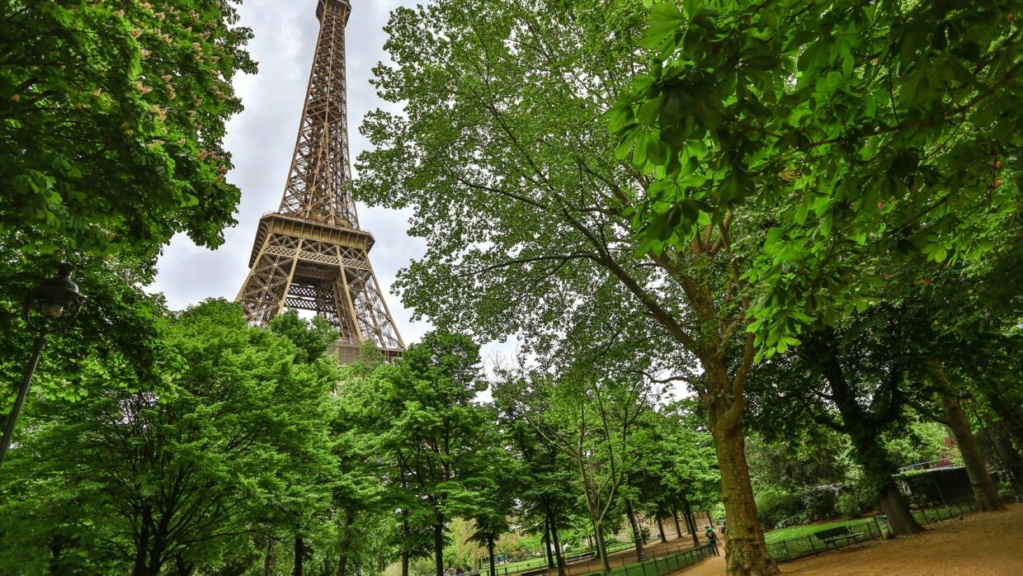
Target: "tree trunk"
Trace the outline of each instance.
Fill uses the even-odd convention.
[[[444,548],[444,538],[443,534],[444,526],[442,517],[438,517],[437,522],[433,527],[434,529],[434,543],[435,565],[435,576],[443,576],[444,566],[443,550]]]
[[[880,441],[880,435],[884,428],[884,424],[891,415],[869,415],[861,405],[854,391],[847,381],[835,350],[833,330],[822,334],[815,334],[812,341],[802,348],[803,354],[810,355],[821,370],[831,390],[833,402],[841,415],[843,432],[850,437],[858,460],[868,481],[888,519],[889,527],[893,535],[906,535],[922,532],[923,528],[912,515],[907,500],[901,493],[892,475],[896,471],[886,450]],[[732,534],[731,518],[729,514],[729,536]]]
[[[1004,479],[1010,481],[1018,503],[1022,494],[1020,481],[1023,477],[1023,457],[1017,450],[1007,430],[1003,428],[1004,421],[994,422],[984,417],[980,422],[985,437],[989,437],[996,461],[1000,461],[1006,475]]]
[[[672,514],[676,531],[676,539],[682,538],[682,532],[681,528],[678,514],[677,507],[672,506]]]
[[[887,516],[890,530],[893,535],[907,535],[922,532],[923,528],[912,514],[905,497],[894,482],[889,477],[887,482],[883,487],[879,497],[881,505]]]
[[[660,541],[663,543],[667,543],[668,541],[666,537],[665,531],[663,523],[662,518],[658,515],[656,519],[657,524],[659,533]]]
[[[555,566],[552,549],[551,548],[551,542],[550,523],[549,518],[545,515],[544,522],[544,528],[543,543],[548,565],[548,570],[552,570]]]
[[[170,516],[165,514],[157,525],[153,531],[153,543],[149,555],[149,564],[146,571],[146,576],[160,576],[164,560],[163,554],[167,549],[168,544],[167,539],[167,529],[169,525]]]
[[[637,562],[643,562],[645,558],[643,536],[637,520],[632,500],[627,498],[626,501],[626,510],[628,519],[629,519],[634,538],[636,555]]]
[[[886,451],[877,438],[878,432],[876,428],[868,426],[868,422],[858,421],[843,412],[843,418],[846,428],[852,430],[851,435],[857,458],[863,469],[865,478],[873,490],[881,507],[887,516],[890,532],[895,536],[919,533],[924,530],[912,514],[907,500],[900,490],[892,475],[894,468]],[[728,529],[731,535],[731,522]]]
[[[175,570],[176,568],[175,576],[192,576],[195,571],[195,565],[185,560],[180,556],[175,557]]]
[[[496,576],[496,561],[495,557],[496,551],[496,546],[494,537],[491,535],[487,535],[487,543],[489,558],[489,572],[490,576]]]
[[[401,552],[401,576],[409,576],[410,555],[409,554],[408,549],[403,546]],[[410,534],[410,529],[408,519],[408,510],[402,510],[402,533],[406,543],[408,541]]]
[[[147,507],[143,507],[140,532],[135,542],[136,549],[135,554],[135,561],[132,576],[146,576],[147,571],[146,564],[146,556],[150,541],[150,532],[152,520],[151,510]]]
[[[694,546],[698,547],[700,543],[698,535],[699,533],[688,499],[687,498],[683,500],[684,509],[683,515],[686,522],[688,531],[693,539]]]
[[[1023,418],[1020,417],[1018,411],[1007,404],[1004,398],[997,392],[990,390],[985,390],[984,395],[996,415],[1000,418],[1005,429],[1012,438],[1014,443],[1023,451]]]
[[[608,574],[611,572],[610,564],[607,552],[603,531],[603,527],[602,523],[596,522],[594,524],[594,536],[596,541],[596,545],[601,563],[603,573]]]
[[[296,530],[294,541],[294,553],[295,557],[294,562],[294,576],[303,576],[303,562],[305,550],[304,540],[300,533]]]
[[[274,545],[272,534],[268,533],[266,551],[264,561],[264,576],[273,576],[274,559],[273,556],[273,543]]]
[[[704,394],[702,400],[708,411],[708,425],[714,440],[722,484],[722,499],[729,524],[729,545],[726,550],[726,568],[729,576],[773,576],[780,573],[778,566],[768,552],[762,528],[757,513],[745,453],[744,437],[740,424],[742,398],[737,398],[727,401],[713,391],[731,391],[731,384],[724,358],[720,357],[716,363],[705,363],[705,376],[709,392]]]
[[[961,453],[973,491],[975,505],[979,511],[991,511],[1004,509],[999,499],[997,491],[987,470],[985,462],[978,443],[962,410],[958,398],[946,395],[941,398],[941,402],[948,425],[955,439]]]
[[[352,536],[352,525],[355,520],[355,514],[351,512],[346,512],[345,517],[345,524],[343,530],[343,535],[340,542],[339,547],[338,563],[335,576],[346,576],[347,564],[351,550]]]
[[[550,524],[552,540],[553,540],[554,551],[558,569],[558,576],[566,576],[567,572],[566,563],[562,551],[559,532],[552,516],[552,519]]]

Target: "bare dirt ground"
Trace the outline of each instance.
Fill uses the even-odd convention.
[[[1012,576],[1023,575],[1023,505],[1014,505],[1001,512],[967,514],[963,520],[955,519],[928,526],[923,534],[886,541],[874,541],[863,547],[851,546],[838,551],[780,565],[782,573],[803,576]],[[725,576],[724,557],[711,559],[694,568],[678,573],[687,576]]]

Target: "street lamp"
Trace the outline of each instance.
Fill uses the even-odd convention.
[[[37,366],[48,335],[65,331],[75,319],[85,298],[79,293],[78,286],[70,279],[73,269],[70,264],[62,263],[58,266],[58,275],[42,282],[30,291],[23,304],[23,317],[28,326],[37,330],[39,334],[36,340],[32,356],[26,371],[14,405],[7,419],[6,427],[0,442],[0,467],[2,467],[20,411],[26,398],[30,383]]]

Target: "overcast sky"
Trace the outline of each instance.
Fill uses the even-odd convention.
[[[248,272],[248,261],[260,216],[278,209],[292,156],[319,27],[315,14],[317,0],[246,0],[240,9],[241,25],[251,28],[255,36],[249,45],[250,54],[259,64],[258,75],[238,77],[234,83],[246,109],[229,123],[225,145],[233,154],[234,169],[229,175],[230,181],[242,188],[242,198],[236,217],[238,225],[225,231],[225,244],[216,251],[198,248],[181,234],[173,240],[158,263],[159,274],[153,289],[164,293],[172,310],[182,309],[210,297],[235,298]],[[383,29],[393,8],[403,5],[414,6],[423,0],[351,0],[352,12],[346,31],[349,126],[352,160],[369,145],[357,130],[366,112],[384,106],[369,83],[374,65],[386,58],[383,47],[386,38]],[[360,226],[374,235],[376,243],[369,256],[405,344],[417,341],[431,326],[409,322],[410,313],[389,290],[397,271],[426,250],[421,240],[407,237],[407,215],[396,211],[369,208],[359,204]]]

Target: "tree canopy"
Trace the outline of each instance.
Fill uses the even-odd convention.
[[[225,181],[231,158],[221,145],[226,119],[242,109],[231,83],[236,73],[256,71],[243,46],[251,35],[247,29],[235,26],[237,17],[233,3],[216,0],[189,0],[185,2],[107,3],[82,0],[8,0],[0,8],[0,184],[6,191],[0,203],[0,247],[27,255],[55,253],[97,255],[119,253],[141,259],[141,270],[151,271],[152,261],[174,233],[185,232],[199,245],[217,247],[222,241],[222,228],[234,222],[232,215],[239,198],[239,190]]]

